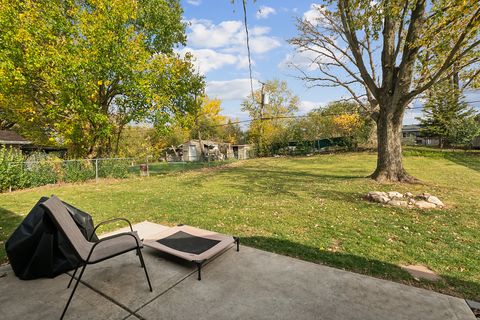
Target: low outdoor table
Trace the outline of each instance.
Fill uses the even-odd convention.
[[[185,225],[178,225],[178,226],[166,229],[153,235],[149,235],[148,239],[143,240],[143,245],[154,249],[194,263],[196,264],[198,272],[198,280],[201,280],[201,268],[205,262],[221,252],[235,242],[237,251],[239,251],[239,238],[193,227]]]

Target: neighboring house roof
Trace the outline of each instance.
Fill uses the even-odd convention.
[[[9,145],[27,145],[32,143],[15,132],[10,130],[0,130],[0,144]]]
[[[405,125],[402,127],[402,131],[405,132],[417,132],[421,131],[421,126],[417,124],[413,124],[411,125]]]
[[[212,140],[203,139],[201,140],[203,144],[220,145],[230,145],[232,144],[228,142],[224,142]],[[199,140],[197,139],[190,139],[192,140],[185,141],[183,144],[195,143],[199,143]]]
[[[220,143],[210,140],[203,140],[202,138],[202,144],[207,145],[212,145],[212,146],[220,144]],[[189,140],[183,143],[185,144],[183,145],[188,144],[199,143],[199,140],[195,139],[191,139],[193,140]]]

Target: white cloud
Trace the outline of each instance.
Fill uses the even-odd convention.
[[[276,14],[276,10],[274,8],[266,6],[261,6],[259,10],[257,11],[256,16],[257,19],[264,19],[268,18],[269,15],[273,15]]]
[[[422,117],[423,115],[421,109],[407,109],[404,115],[403,122],[404,126],[406,124],[415,124],[419,122],[416,118],[418,117]]]
[[[256,53],[260,54],[265,53],[272,50],[273,49],[278,47],[282,44],[279,41],[274,38],[263,36],[259,37],[255,37],[250,40],[250,48],[252,52],[252,53]]]
[[[183,57],[188,51],[195,57],[194,62],[198,70],[201,74],[205,74],[212,70],[216,70],[228,65],[235,65],[239,68],[244,68],[248,67],[248,58],[239,55],[235,55],[226,53],[221,53],[211,49],[194,49],[186,47],[177,52]]]
[[[211,81],[207,83],[206,88],[206,92],[209,97],[213,98],[217,98],[223,100],[242,100],[248,97],[251,93],[250,78],[242,78],[240,79],[236,79],[224,81]],[[254,90],[259,89],[259,83],[255,79],[253,80]]]
[[[300,103],[300,105],[298,113],[303,115],[315,109],[317,109],[325,106],[326,104],[323,102],[316,102],[304,100],[303,99]]]
[[[304,48],[299,48],[295,51],[287,54],[283,60],[279,63],[278,67],[282,69],[297,67],[305,71],[313,71],[318,68],[318,63],[335,63],[334,59],[331,58],[333,52],[335,58],[343,62],[346,58],[340,51],[336,49],[336,46],[342,46],[336,42],[336,38],[330,38],[334,45],[326,45],[328,49],[313,45],[308,46],[308,51]],[[303,13],[303,19],[310,22],[312,25],[317,26],[328,22],[324,20],[322,12],[326,11],[325,7],[316,3],[312,3],[309,10]]]
[[[296,67],[302,70],[307,71],[313,71],[317,69],[317,63],[331,62],[332,60],[326,56],[322,55],[318,52],[312,51],[297,51],[292,53],[288,53],[283,60],[279,63],[278,67],[281,69],[287,69]],[[327,53],[326,49],[316,48],[314,49],[321,52],[324,51]]]
[[[217,25],[213,24],[209,21],[201,20],[190,20],[191,25],[187,34],[189,45],[201,48],[217,48],[229,46],[233,43],[238,42],[238,35],[241,31],[242,25],[241,21],[223,21]]]
[[[217,25],[208,20],[200,20],[194,19],[189,21],[190,25],[188,29],[187,36],[189,46],[196,48],[200,48],[217,49],[227,53],[236,52],[246,53],[246,37],[244,28],[242,22],[233,20],[227,21],[223,21]],[[250,33],[251,53],[261,54],[281,46],[281,42],[276,38],[267,35],[272,30],[267,27],[259,27],[257,26],[250,29]]]
[[[252,36],[262,36],[268,34],[271,30],[271,28],[269,27],[255,26],[249,30],[249,34]]]
[[[237,61],[236,68],[239,69],[247,69],[249,64],[248,57],[249,56],[243,55],[237,55]],[[255,63],[252,59],[252,65],[255,65]]]
[[[229,65],[234,65],[238,69],[243,69],[248,67],[248,59],[246,47],[246,37],[244,28],[242,22],[233,20],[223,21],[218,24],[214,24],[211,20],[194,19],[186,21],[188,24],[187,38],[189,46],[178,51],[182,56],[188,51],[192,53],[196,59],[196,63],[200,72],[205,74],[212,70],[216,70]],[[270,27],[255,26],[250,29],[250,48],[252,54],[263,54],[282,45],[280,40],[274,37],[268,36],[271,31]],[[252,58],[252,64],[256,63]]]
[[[324,16],[320,13],[325,11],[325,8],[320,4],[312,3],[310,6],[310,10],[306,11],[303,16],[303,19],[311,23],[312,25],[317,26],[322,23],[323,17]]]
[[[187,3],[194,6],[198,6],[203,2],[200,0],[187,0]]]

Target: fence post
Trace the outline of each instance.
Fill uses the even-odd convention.
[[[98,183],[98,177],[99,179],[98,174],[98,158],[96,158],[95,161],[95,169],[96,183]]]
[[[146,157],[147,172],[147,176],[149,176],[149,167],[148,158],[148,154]]]

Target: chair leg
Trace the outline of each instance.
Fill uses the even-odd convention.
[[[197,267],[197,274],[198,276],[197,278],[200,282],[201,278],[201,271],[203,264],[206,261],[204,260],[200,261],[195,261],[195,263]]]
[[[78,266],[77,268],[75,268],[73,275],[72,275],[67,287],[68,288],[69,288],[78,270]]]
[[[141,251],[141,249],[137,249],[138,257],[139,255],[140,262],[145,272],[145,273],[149,287],[151,293],[153,291],[152,288],[149,277],[146,266],[144,262],[143,255]]]
[[[73,289],[65,307],[60,318],[60,320],[62,320],[67,310],[75,292],[83,274],[87,264],[84,264],[82,268],[78,278]],[[73,277],[72,278],[73,280]]]
[[[142,249],[137,248],[136,253],[137,256],[141,255],[140,254],[140,250]],[[143,259],[140,259],[141,266],[143,269],[144,266]]]
[[[236,251],[239,252],[240,238],[238,237],[234,237],[234,238],[236,245]]]

